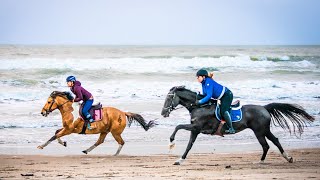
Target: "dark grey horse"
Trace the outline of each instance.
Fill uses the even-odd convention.
[[[243,117],[241,121],[233,123],[233,126],[237,133],[249,127],[254,133],[263,149],[263,153],[261,159],[261,163],[265,160],[269,147],[266,138],[267,138],[276,145],[285,159],[292,164],[293,158],[286,154],[278,140],[270,131],[271,119],[275,125],[277,124],[284,129],[287,129],[291,133],[290,127],[287,121],[290,120],[295,134],[297,129],[300,135],[301,135],[306,124],[314,121],[313,117],[303,110],[303,108],[293,104],[277,103],[272,103],[264,106],[256,105],[246,105],[242,106]],[[190,139],[185,152],[180,159],[175,162],[174,165],[180,165],[185,160],[188,153],[192,147],[199,133],[208,134],[216,133],[221,122],[216,119],[215,110],[217,103],[216,101],[211,101],[210,104],[199,107],[193,105],[197,99],[197,95],[196,93],[184,88],[184,86],[172,87],[167,96],[161,114],[164,118],[169,116],[170,112],[174,110],[179,104],[187,108],[191,116],[191,124],[181,124],[176,127],[170,138],[171,143],[170,147],[174,147],[174,142],[175,136],[178,130],[183,129],[191,131]],[[226,134],[225,130],[229,128],[224,124],[220,131],[221,134]]]

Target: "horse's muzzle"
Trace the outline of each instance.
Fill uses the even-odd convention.
[[[41,114],[42,116],[47,117],[50,112],[46,111],[42,111]]]
[[[167,117],[169,117],[169,113],[170,115],[169,111],[167,111],[163,110],[161,114],[162,116],[166,118]]]
[[[167,114],[163,115],[164,118],[169,117],[169,116],[168,112]]]

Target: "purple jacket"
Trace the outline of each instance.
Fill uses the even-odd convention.
[[[74,100],[74,102],[78,102],[82,100],[85,101],[87,101],[92,95],[91,93],[86,90],[82,87],[81,88],[81,83],[79,81],[75,81],[74,84],[74,86],[69,89],[76,95],[76,96]]]

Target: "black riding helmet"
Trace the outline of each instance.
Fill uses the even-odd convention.
[[[206,76],[207,77],[208,76],[208,72],[206,70],[202,69],[201,69],[197,71],[196,75],[197,77],[200,76]]]

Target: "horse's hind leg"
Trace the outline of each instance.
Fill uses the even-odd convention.
[[[284,158],[290,163],[291,163],[293,162],[293,158],[290,156],[286,154],[288,153],[284,152],[284,151],[278,139],[279,138],[277,138],[269,131],[268,133],[267,131],[266,137],[276,145]]]
[[[104,142],[105,138],[108,133],[109,132],[103,132],[102,134],[101,132],[99,138],[96,143],[89,148],[83,151],[82,152],[86,154],[91,151],[98,146]]]
[[[122,135],[117,132],[111,132],[115,140],[118,142],[119,146],[115,154],[113,155],[116,156],[120,153],[120,152],[124,144],[124,142],[121,136]]]
[[[261,158],[261,161],[259,162],[263,163],[266,157],[268,151],[270,147],[269,146],[266,140],[264,135],[260,135],[260,132],[259,134],[255,133],[256,136],[263,149],[263,154]]]

